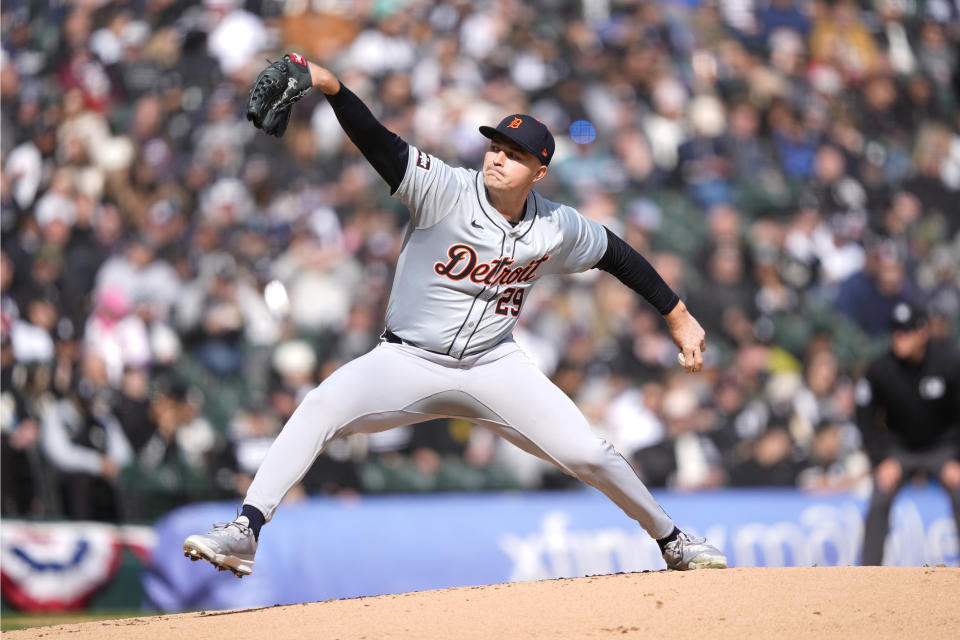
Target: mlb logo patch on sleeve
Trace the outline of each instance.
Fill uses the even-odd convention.
[[[431,167],[431,161],[430,156],[426,154],[419,150],[418,152],[416,164],[419,168],[429,171]]]

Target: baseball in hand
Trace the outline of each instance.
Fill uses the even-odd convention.
[[[678,352],[677,356],[677,360],[678,364],[682,367],[686,367],[686,363],[685,356],[683,352]]]

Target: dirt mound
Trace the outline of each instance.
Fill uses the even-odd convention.
[[[210,639],[268,636],[272,640],[318,637],[345,640],[455,638],[461,639],[528,638],[573,639],[614,637],[729,638],[761,637],[794,638],[960,638],[960,569],[940,567],[932,568],[812,567],[808,568],[749,568],[688,572],[653,572],[470,587],[235,611],[207,612],[46,627],[5,633],[10,640],[69,638],[73,640]]]

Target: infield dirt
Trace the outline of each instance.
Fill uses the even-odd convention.
[[[624,637],[647,638],[778,638],[922,638],[960,638],[960,569],[941,567],[902,568],[898,567],[810,567],[806,568],[742,568],[685,572],[652,572],[469,587],[255,609],[195,613],[92,622],[7,632],[3,635],[10,640],[42,639],[101,640],[260,638],[275,640],[314,638],[349,640],[400,639],[571,639]]]

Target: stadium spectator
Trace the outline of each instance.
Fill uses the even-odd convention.
[[[666,426],[666,438],[659,443],[639,450],[634,457],[644,482],[653,487],[669,487],[686,491],[722,486],[724,479],[720,453],[712,439],[705,432],[714,426],[704,421],[708,414],[700,410],[699,401],[694,391],[686,386],[678,385],[665,391],[662,402],[662,410]]]
[[[58,485],[65,515],[72,519],[85,520],[122,521],[123,517],[116,481],[119,473],[132,459],[132,451],[121,426],[111,412],[108,395],[109,387],[106,362],[91,353],[83,358],[81,371],[75,378],[72,386],[57,403],[44,412],[41,439],[43,451],[58,475]]]
[[[889,318],[895,305],[899,302],[915,302],[919,295],[910,281],[904,264],[891,245],[884,243],[872,248],[869,252],[863,269],[847,278],[836,291],[835,306],[837,310],[853,319],[864,331],[873,336],[882,335],[890,330]]]
[[[747,457],[731,468],[729,472],[731,486],[794,486],[796,482],[797,466],[793,451],[794,443],[784,425],[771,425],[760,437],[749,443]]]

